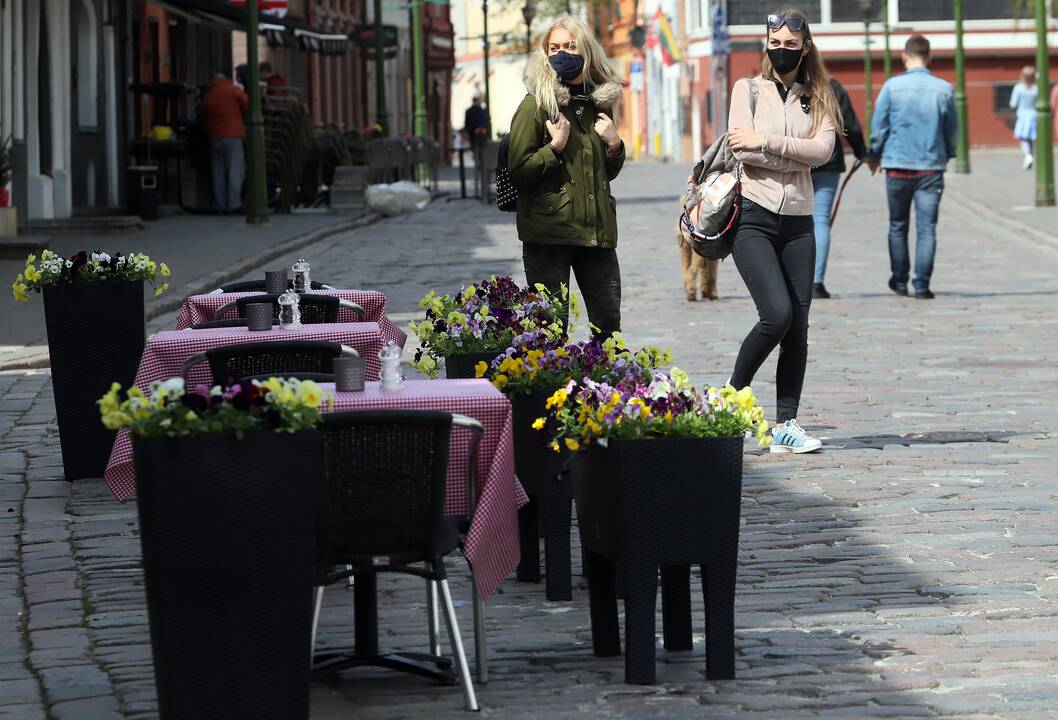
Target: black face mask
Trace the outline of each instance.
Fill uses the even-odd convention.
[[[569,53],[565,51],[561,51],[548,57],[549,63],[561,80],[566,83],[570,83],[578,77],[583,70],[584,64],[584,58],[580,55]]]
[[[787,74],[797,69],[801,61],[803,54],[803,49],[775,48],[769,48],[767,53],[773,67],[778,74],[783,75]]]

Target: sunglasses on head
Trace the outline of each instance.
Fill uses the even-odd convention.
[[[804,19],[797,17],[778,14],[773,14],[768,16],[767,21],[768,27],[773,30],[780,30],[785,24],[791,32],[800,32],[807,23]]]

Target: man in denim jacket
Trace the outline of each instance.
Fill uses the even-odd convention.
[[[900,295],[907,296],[910,265],[908,246],[908,231],[911,206],[914,201],[917,240],[916,247],[914,288],[917,299],[932,299],[934,295],[930,288],[936,245],[935,231],[944,183],[944,173],[948,160],[955,157],[958,125],[952,85],[929,72],[930,42],[922,35],[913,35],[907,41],[903,55],[906,72],[890,79],[883,85],[872,120],[870,149],[867,161],[874,173],[880,165],[885,171],[890,218],[888,237],[891,263],[890,289]]]

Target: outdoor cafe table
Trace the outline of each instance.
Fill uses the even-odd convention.
[[[389,409],[437,410],[465,415],[481,422],[485,430],[477,451],[477,482],[478,500],[465,544],[465,554],[472,566],[480,593],[486,598],[519,563],[518,509],[529,501],[514,472],[511,406],[508,399],[485,380],[410,380],[397,392],[383,392],[378,382],[368,382],[362,392],[335,392],[333,384],[322,382],[321,387],[334,398],[333,407],[323,406],[323,412]],[[445,509],[447,514],[458,515],[467,511],[467,450],[471,435],[468,429],[456,427],[452,431]],[[126,431],[120,431],[105,474],[106,482],[117,499],[123,502],[134,490],[135,478],[131,444]]]
[[[389,319],[386,314],[388,300],[382,292],[350,289],[337,289],[335,290],[313,290],[310,294],[330,295],[354,302],[364,309],[363,322],[378,322],[384,343],[392,340],[403,348],[407,338],[406,334]],[[194,324],[213,320],[215,311],[225,304],[244,297],[262,294],[255,292],[239,292],[196,295],[187,297],[182,305],[177,323],[177,329],[187,328]],[[339,308],[338,322],[352,322],[357,319],[353,311],[347,308]],[[225,313],[229,317],[234,317],[233,313]]]

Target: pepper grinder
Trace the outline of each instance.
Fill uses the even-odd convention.
[[[292,265],[293,275],[293,290],[297,293],[308,293],[311,289],[310,271],[311,271],[310,265],[304,258],[300,258]]]
[[[295,330],[301,328],[300,299],[296,293],[288,291],[279,296],[278,300],[279,308],[279,321],[281,330]]]
[[[379,357],[381,365],[381,391],[395,391],[400,390],[403,384],[403,374],[400,363],[401,349],[390,339],[379,353]]]

